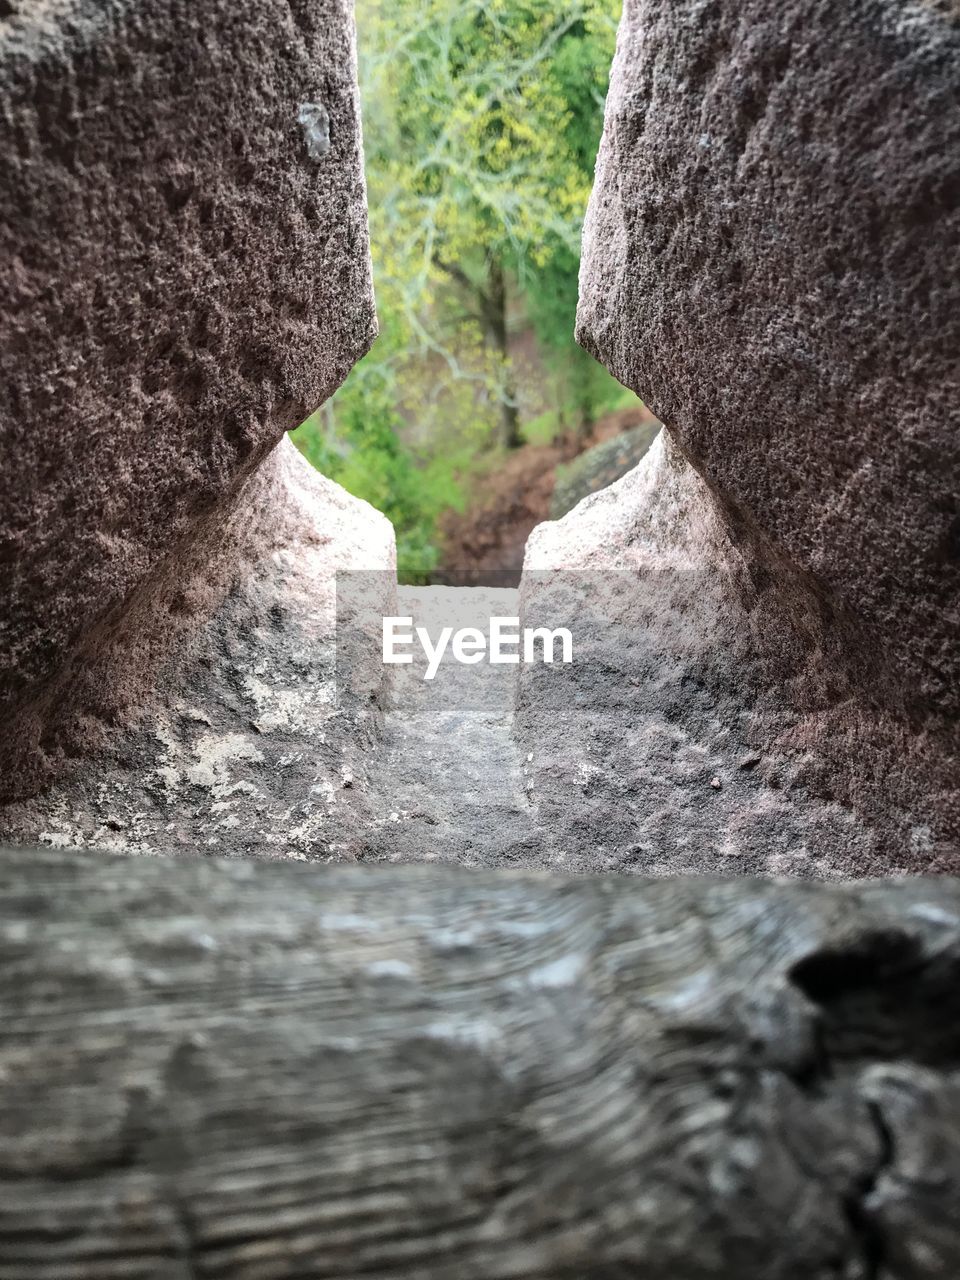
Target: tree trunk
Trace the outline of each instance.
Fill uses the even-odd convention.
[[[501,362],[502,380],[500,389],[501,437],[503,445],[509,449],[518,447],[522,444],[515,386],[510,365],[509,337],[507,318],[508,297],[506,279],[500,258],[492,257],[488,265],[488,289],[482,304],[487,336],[497,350]]]
[[[571,372],[574,385],[574,394],[578,411],[577,440],[582,446],[588,440],[596,419],[591,382],[591,376],[595,363],[592,358],[578,349],[574,349],[571,358]]]
[[[960,1275],[960,885],[950,880],[850,886],[476,874],[440,867],[381,870],[230,861],[143,859],[20,849],[0,856],[0,1280],[348,1280],[625,1280],[820,1280]]]

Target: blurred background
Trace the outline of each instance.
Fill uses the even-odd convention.
[[[381,336],[336,395],[293,434],[298,447],[317,468],[388,515],[396,528],[401,581],[418,583],[498,577],[521,566],[524,541],[535,523],[562,512],[639,461],[657,427],[649,412],[573,342],[581,226],[592,183],[621,0],[584,0],[563,6],[544,0],[357,0],[357,15],[370,228]]]

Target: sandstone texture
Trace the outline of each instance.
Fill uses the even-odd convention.
[[[123,722],[155,683],[162,662],[215,611],[237,581],[231,543],[271,532],[248,480],[283,436],[335,389],[374,336],[351,4],[343,0],[58,0],[0,6],[0,152],[4,171],[0,207],[0,795],[33,792],[71,758],[91,751],[103,725]]]
[[[488,663],[460,664],[448,652],[431,680],[424,679],[427,667],[421,646],[409,646],[412,662],[390,667],[383,728],[365,774],[366,803],[353,845],[358,857],[367,862],[430,862],[472,867],[544,867],[541,834],[526,790],[526,773],[514,730],[515,666]],[[413,627],[425,627],[435,643],[444,628],[474,628],[486,634],[491,616],[517,617],[520,593],[512,587],[401,587],[397,593],[396,614],[411,618]]]
[[[626,1],[585,237],[578,338],[660,415],[718,499],[732,533],[757,529],[858,621],[871,654],[876,692],[917,710],[960,711],[960,284],[955,273],[960,242],[960,14],[953,5],[862,0],[839,6],[804,0],[774,6],[763,0]]]
[[[727,843],[733,861],[776,870],[781,839],[787,868],[856,874],[888,864],[924,869],[956,866],[960,847],[960,408],[960,285],[960,16],[952,5],[863,0],[847,5],[626,0],[594,187],[585,229],[577,335],[665,424],[670,439],[631,476],[532,537],[526,568],[577,572],[642,566],[648,588],[671,596],[666,613],[623,596],[622,622],[645,619],[651,651],[676,652],[676,699],[638,673],[647,701],[619,682],[620,751],[630,732],[633,769],[620,777],[624,788],[650,773],[663,784],[647,817],[620,821],[599,805],[592,822],[577,824],[570,797],[561,842],[605,832],[619,862],[634,844],[664,870],[696,862],[666,830],[650,842],[636,821],[656,824],[655,808],[685,813],[715,851]],[[784,833],[756,863],[751,839],[725,836],[734,811],[715,824],[740,752],[765,788],[741,809],[741,821],[765,809],[764,827]],[[685,765],[640,741],[648,709],[668,719],[678,751],[698,751],[693,790]],[[555,719],[523,690],[528,741],[556,742]],[[846,816],[819,856],[814,849],[824,813]],[[796,799],[809,815],[791,839],[780,817]],[[566,704],[598,711],[603,695],[595,681]],[[600,771],[624,766],[600,750]],[[672,585],[652,586],[662,568]]]
[[[149,853],[246,853],[301,859],[448,862],[671,874],[684,871],[833,877],[960,869],[958,438],[957,175],[960,171],[960,26],[951,8],[858,0],[838,15],[823,5],[627,0],[585,238],[579,336],[667,425],[636,468],[530,537],[519,598],[506,591],[396,591],[392,530],[381,515],[312,472],[283,435],[334,390],[374,336],[350,5],[345,2],[62,0],[10,6],[0,17],[0,153],[9,158],[0,209],[0,751],[0,835],[13,842]],[[504,668],[444,666],[435,683],[381,663],[377,619],[400,608],[429,623],[479,624],[493,610],[575,633],[576,662]],[[628,464],[622,441],[585,465],[591,487]]]
[[[576,641],[572,665],[521,666],[515,719],[543,865],[584,873],[601,870],[661,875],[696,873],[818,877],[870,876],[952,866],[949,841],[936,829],[938,795],[923,809],[915,802],[919,781],[928,782],[929,754],[887,717],[870,721],[867,710],[849,706],[849,684],[839,685],[843,656],[817,608],[798,590],[791,614],[772,615],[753,595],[709,490],[664,431],[641,464],[616,484],[586,499],[564,519],[538,527],[528,544],[519,608],[525,625],[569,628]],[[792,705],[794,685],[805,695],[812,678],[823,681],[822,708],[816,715]],[[776,622],[779,647],[771,657],[751,615],[759,607],[765,628]],[[864,779],[864,752],[870,767],[885,766],[878,779]],[[848,695],[831,702],[838,687]]]
[[[367,770],[381,731],[384,673],[379,651],[380,617],[395,612],[396,579],[393,529],[384,516],[317,473],[286,438],[248,481],[220,539],[232,585],[202,626],[185,627],[176,644],[163,643],[150,698],[129,724],[122,696],[107,724],[97,717],[61,761],[60,776],[37,795],[0,806],[0,830],[7,841],[73,848],[91,847],[129,853],[224,854],[305,860],[352,858],[366,809]],[[150,633],[156,619],[133,606],[128,612],[135,632],[87,666],[83,685],[102,709],[113,672]],[[196,565],[192,588],[207,601],[211,569]],[[348,604],[338,607],[338,573],[363,584],[350,588]],[[365,643],[337,644],[338,622],[346,634]]]

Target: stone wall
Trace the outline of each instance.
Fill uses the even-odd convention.
[[[0,200],[0,797],[24,796],[89,759],[142,713],[168,666],[181,664],[225,599],[258,572],[283,576],[270,556],[299,538],[328,549],[329,566],[356,562],[356,522],[370,529],[360,568],[392,565],[392,533],[380,515],[306,476],[292,485],[317,491],[307,508],[289,499],[296,455],[259,469],[285,434],[334,391],[371,342],[376,328],[368,252],[352,4],[339,0],[61,0],[17,3],[0,8],[0,153],[4,175]]]
[[[872,0],[627,0],[585,245],[580,336],[667,424],[638,468],[532,536],[522,588],[525,622],[554,611],[577,628],[581,664],[522,669],[513,742],[499,695],[468,706],[469,685],[449,687],[444,715],[428,714],[419,685],[383,739],[380,651],[334,646],[338,570],[378,569],[340,635],[396,609],[393,534],[384,517],[309,469],[283,434],[334,389],[374,334],[349,5],[336,0],[0,0],[0,799],[0,834],[23,848],[0,851],[0,1276],[372,1276],[705,1280],[939,1280],[958,1271],[960,881],[825,885],[683,877],[678,871],[759,872],[831,878],[958,867],[958,224],[960,17],[955,4]],[[478,861],[492,851],[499,865],[652,873],[663,880],[466,873],[462,867],[302,868],[206,857]]]
[[[672,873],[695,870],[836,876],[960,866],[960,617],[957,250],[960,155],[960,21],[951,5],[855,0],[841,10],[813,0],[772,7],[767,0],[627,0],[583,247],[580,340],[650,404],[668,431],[635,471],[530,539],[523,609],[549,611],[581,574],[580,626],[596,660],[565,672],[524,669],[517,697],[523,789],[546,865]],[[345,1],[62,0],[11,4],[0,21],[0,148],[7,174],[0,198],[0,726],[0,831],[9,838],[156,852],[205,846],[319,859],[355,849],[382,706],[379,654],[359,662],[345,707],[334,698],[334,572],[345,567],[380,570],[385,613],[393,587],[392,531],[381,516],[312,473],[281,437],[337,386],[374,336],[351,10]]]
[[[579,573],[592,642],[634,636],[632,678],[587,667],[558,692],[536,671],[523,680],[520,715],[526,742],[542,762],[532,788],[562,849],[593,839],[614,866],[843,875],[960,866],[960,280],[960,15],[955,5],[862,0],[840,6],[805,0],[778,6],[763,0],[626,0],[584,241],[578,331],[579,340],[652,407],[669,434],[633,475],[532,536],[527,552],[527,612],[550,608],[550,590],[532,571]],[[633,593],[616,593],[614,569],[643,581]],[[574,707],[580,716],[575,733],[556,713]],[[581,756],[590,762],[588,784],[578,773]]]
[[[854,620],[869,651],[869,677],[876,699],[921,715],[960,712],[960,311],[956,268],[960,234],[960,12],[951,4],[858,0],[840,6],[809,0],[774,6],[763,0],[626,0],[587,225],[578,330],[580,341],[648,400],[710,488],[735,547],[768,539],[830,604]]]

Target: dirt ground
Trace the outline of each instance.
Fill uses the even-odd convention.
[[[443,546],[440,568],[432,576],[434,582],[461,585],[517,586],[526,542],[534,526],[549,518],[557,468],[586,450],[642,424],[656,421],[646,406],[638,405],[607,414],[595,423],[589,436],[579,440],[573,437],[548,445],[526,445],[509,454],[478,489],[474,500],[463,513],[451,512],[440,522]]]

